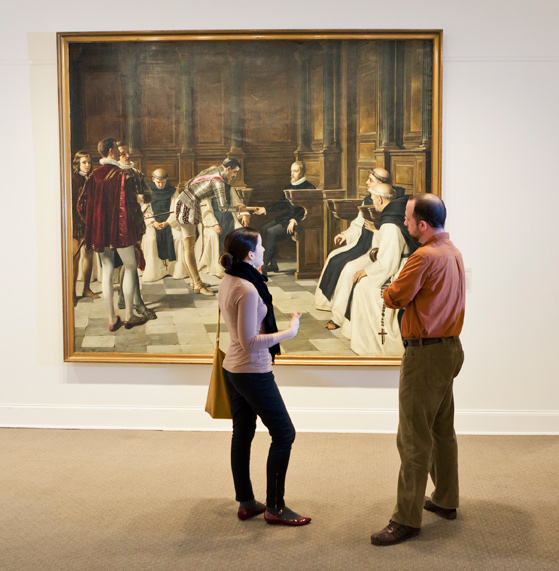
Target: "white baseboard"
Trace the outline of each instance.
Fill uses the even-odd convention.
[[[0,404],[0,427],[9,428],[117,429],[206,431],[211,430],[230,430],[231,423],[227,420],[213,420],[199,407],[148,407],[41,405]],[[396,433],[398,414],[396,410],[350,409],[313,409],[291,408],[290,413],[297,430],[302,432]],[[559,434],[559,411],[523,411],[457,410],[455,423],[457,434]]]

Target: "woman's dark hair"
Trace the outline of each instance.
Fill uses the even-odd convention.
[[[238,263],[244,260],[250,251],[255,251],[258,242],[259,232],[253,228],[247,227],[242,227],[234,230],[226,236],[224,243],[224,251],[220,257],[220,264],[226,269],[230,268],[233,263]]]

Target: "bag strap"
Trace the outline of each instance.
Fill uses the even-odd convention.
[[[218,318],[217,322],[216,339],[216,345],[218,349],[219,347],[220,327],[220,309],[218,305]]]

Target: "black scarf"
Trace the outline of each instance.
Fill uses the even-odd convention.
[[[233,263],[230,269],[226,270],[227,274],[247,280],[255,286],[262,300],[265,304],[268,310],[266,315],[263,321],[264,325],[264,330],[267,335],[278,331],[272,303],[272,297],[265,282],[269,280],[250,264],[243,261],[238,263]],[[272,362],[275,362],[275,356],[281,354],[279,343],[268,348],[272,357]]]

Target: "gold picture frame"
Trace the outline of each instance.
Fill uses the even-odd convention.
[[[359,355],[335,348],[345,339],[322,331],[310,320],[322,321],[309,302],[313,283],[333,245],[332,237],[349,224],[331,200],[362,198],[369,169],[378,166],[389,169],[394,183],[408,192],[431,192],[441,195],[442,93],[442,30],[430,30],[229,31],[57,33],[58,57],[62,216],[64,360],[74,362],[211,363],[217,316],[217,297],[203,299],[188,289],[187,280],[165,278],[142,287],[147,303],[161,318],[134,329],[109,332],[101,309],[103,300],[75,297],[72,179],[73,156],[84,149],[98,167],[97,141],[107,136],[124,141],[148,184],[154,168],[165,168],[173,185],[182,184],[210,165],[218,164],[226,157],[238,158],[242,166],[235,188],[237,198],[253,208],[281,199],[292,161],[305,161],[308,179],[318,190],[303,196],[300,191],[285,191],[288,200],[305,208],[305,216],[293,238],[282,243],[286,274],[270,281],[281,305],[278,321],[280,326],[289,312],[289,292],[293,293],[292,311],[305,311],[307,334],[277,359],[277,364],[344,365],[399,365],[401,355]],[[264,225],[254,217],[255,227]]]

